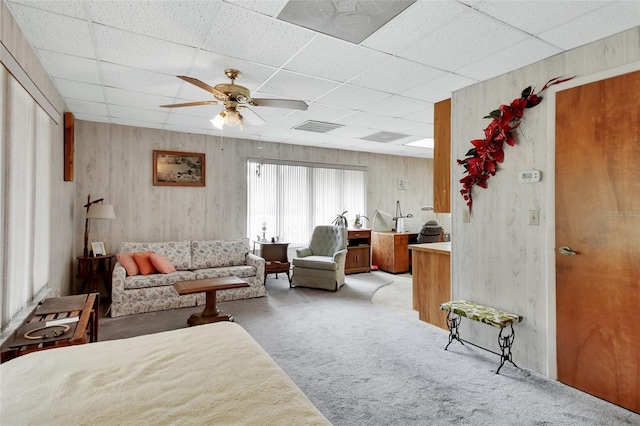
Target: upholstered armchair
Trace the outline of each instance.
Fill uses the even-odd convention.
[[[345,278],[344,270],[347,251],[348,235],[346,227],[332,226],[318,226],[314,228],[310,242],[308,246],[300,249],[296,249],[296,256],[293,260],[292,286],[309,287],[336,291],[344,284]]]

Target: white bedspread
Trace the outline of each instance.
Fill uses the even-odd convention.
[[[41,351],[20,357],[0,365],[0,424],[5,425],[157,424],[274,425],[328,425],[328,421],[252,337],[236,323],[218,323],[138,337]]]

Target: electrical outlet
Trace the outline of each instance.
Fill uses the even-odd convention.
[[[540,217],[540,211],[538,210],[529,210],[529,225],[533,225],[537,226],[539,225]]]
[[[464,209],[463,212],[463,223],[470,223],[470,213],[468,209]]]

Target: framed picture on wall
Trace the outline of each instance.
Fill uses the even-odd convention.
[[[106,252],[105,247],[103,242],[91,242],[92,251],[94,257],[107,255],[106,254]]]
[[[171,151],[165,151],[153,150],[153,186],[205,186],[205,153],[198,153]]]

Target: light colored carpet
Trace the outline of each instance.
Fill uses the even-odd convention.
[[[527,370],[520,370],[508,364],[496,375],[498,356],[470,346],[455,345],[444,351],[448,336],[446,331],[414,319],[405,318],[394,310],[372,303],[372,298],[379,288],[395,291],[391,274],[374,272],[347,276],[347,283],[337,292],[300,288],[290,289],[286,279],[267,278],[268,297],[220,303],[221,309],[230,314],[256,339],[328,419],[335,425],[639,425],[639,415]],[[199,307],[117,318],[103,318],[100,323],[100,340],[184,327],[189,314],[203,310]]]
[[[397,275],[393,276],[389,274],[393,282],[378,289],[374,294],[372,298],[372,303],[382,308],[387,309],[404,318],[408,319],[419,320],[419,313],[413,309],[412,286],[412,278],[410,274]],[[378,273],[384,274],[382,271]]]

